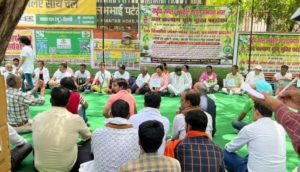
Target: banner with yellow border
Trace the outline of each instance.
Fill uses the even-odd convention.
[[[281,65],[288,65],[290,73],[300,73],[300,67],[299,69],[300,61],[300,35],[295,35],[281,34],[283,35],[275,34],[254,34],[252,38],[252,47],[250,63],[251,69],[253,69],[255,65],[260,65],[263,67],[263,71],[267,73],[275,73],[280,71]],[[250,34],[240,34],[239,37],[239,44],[238,63],[239,67],[243,70],[247,70],[249,65],[250,43]]]
[[[28,3],[23,15],[19,22],[18,26],[27,27],[59,27],[64,28],[68,27],[77,28],[96,28],[96,0],[30,0]]]

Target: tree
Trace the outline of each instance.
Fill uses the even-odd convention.
[[[267,27],[267,32],[292,32],[295,24],[295,22],[290,19],[290,18],[300,5],[300,0],[254,0],[254,15],[259,21],[263,21],[266,23]],[[242,10],[245,11],[249,10],[250,11],[252,7],[252,0],[242,0]]]
[[[24,11],[29,0],[0,0],[0,49],[0,63],[3,61],[5,54],[6,49],[8,44],[15,29]]]

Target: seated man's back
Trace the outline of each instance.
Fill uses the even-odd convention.
[[[107,119],[106,124],[103,128],[97,130],[93,133],[92,140],[92,151],[94,154],[94,160],[93,164],[95,172],[114,172],[118,171],[121,166],[130,160],[135,159],[139,156],[140,152],[140,147],[138,143],[138,133],[128,121],[129,113],[129,107],[128,103],[123,100],[117,100],[112,104],[111,111],[112,118]]]
[[[187,133],[184,139],[179,143],[172,148],[171,144],[169,144],[165,151],[166,156],[174,149],[174,155],[176,159],[180,162],[182,171],[210,172],[210,171],[214,172],[225,171],[224,161],[223,158],[223,154],[221,148],[211,141],[205,131],[207,123],[207,116],[203,111],[200,110],[196,111],[191,111],[186,113],[185,119],[186,123]]]
[[[224,153],[226,167],[229,169],[234,169],[240,167],[246,168],[250,171],[267,171],[278,172],[285,171],[286,153],[285,136],[285,132],[282,126],[277,123],[271,119],[272,115],[272,111],[265,107],[256,103],[253,108],[255,108],[253,117],[256,121],[242,128],[235,139],[225,145],[225,149]],[[235,152],[245,145],[247,145],[248,149],[249,156],[242,158],[238,156]],[[235,159],[247,159],[246,164],[243,165]]]
[[[63,96],[59,96],[63,99],[63,106],[58,104],[62,101],[56,100],[56,103],[53,103],[53,99],[58,99],[53,96],[60,88],[69,98],[69,91],[65,88],[59,87],[53,89],[51,95],[51,102],[53,107],[49,110],[45,112],[39,114],[34,118],[32,126],[33,130],[34,153],[34,159],[35,167],[40,171],[70,171],[75,163],[77,158],[78,148],[77,146],[78,134],[80,134],[82,139],[85,140],[90,138],[91,134],[88,128],[81,117],[73,115],[64,107],[67,103],[69,99]]]

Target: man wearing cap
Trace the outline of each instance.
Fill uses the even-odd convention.
[[[174,71],[175,72],[170,73],[168,77],[169,82],[168,89],[169,93],[174,96],[178,96],[179,95],[185,90],[189,88],[190,88],[189,81],[187,75],[186,76],[185,72],[181,71],[181,66],[177,66]]]
[[[263,80],[265,80],[265,77],[262,71],[262,67],[260,65],[256,65],[254,69],[254,71],[249,72],[246,77],[246,81],[245,82],[249,84],[252,88],[255,88],[256,83],[261,80],[265,81]]]
[[[127,83],[128,83],[130,76],[129,72],[126,71],[126,66],[123,64],[119,64],[119,70],[115,72],[113,76],[113,80],[120,79],[125,79]]]
[[[237,130],[239,131],[240,130],[245,126],[248,124],[245,122],[243,122],[243,120],[246,116],[248,114],[252,116],[254,111],[254,103],[252,99],[249,99],[245,104],[242,111],[239,116],[238,119],[233,121],[232,123],[232,127]],[[262,92],[273,94],[273,90],[271,85],[267,82],[263,80],[259,80],[261,81],[258,81],[254,87],[255,87],[258,92]]]

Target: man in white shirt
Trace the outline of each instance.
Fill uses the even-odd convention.
[[[72,75],[73,77],[74,73],[71,67],[69,67],[67,61],[63,61],[62,64],[65,64],[67,66],[67,70],[66,71]],[[57,71],[59,70],[58,68]]]
[[[235,139],[225,145],[224,156],[225,165],[228,170],[240,171],[259,172],[284,172],[286,169],[286,152],[285,131],[281,125],[274,121],[272,121],[272,111],[265,107],[256,103],[254,106],[255,110],[253,115],[256,121],[242,128]],[[249,155],[243,158],[234,152],[238,150],[247,144]]]
[[[281,68],[280,72],[276,73],[273,78],[274,84],[274,91],[276,92],[280,84],[281,85],[286,86],[292,79],[292,74],[288,72],[289,67],[286,65],[282,65]]]
[[[40,80],[42,80],[45,86],[47,85],[50,80],[49,70],[44,66],[44,61],[40,60],[38,60],[37,63],[37,67],[34,71],[33,76],[33,82],[36,83]]]
[[[180,114],[177,114],[174,119],[173,124],[173,134],[172,138],[175,139],[182,139],[184,138],[186,134],[186,130],[185,113],[196,110],[201,110],[200,106],[200,95],[197,90],[190,89],[189,90],[185,90],[181,95],[181,99],[180,101],[181,105],[181,109]],[[209,138],[212,138],[213,125],[212,124],[212,119],[211,115],[204,111],[205,115],[206,114],[208,121],[207,126],[205,131]]]
[[[109,90],[109,86],[111,79],[111,73],[105,69],[105,63],[99,63],[99,70],[96,74],[93,83],[92,81],[91,91],[95,91],[99,93],[107,92]]]
[[[60,80],[65,77],[72,77],[72,74],[67,71],[67,65],[65,63],[61,63],[59,69],[55,72],[53,76],[49,82],[49,87],[52,88],[60,86]]]
[[[169,74],[168,79],[168,90],[171,95],[172,96],[176,96],[180,95],[183,91],[189,88],[190,88],[189,81],[187,75],[186,76],[185,72],[181,71],[181,67],[179,66],[178,65],[175,69],[175,71]]]
[[[81,92],[86,90],[90,90],[91,85],[90,82],[90,78],[91,76],[89,71],[87,70],[86,69],[86,65],[84,64],[80,64],[80,68],[77,72],[76,70],[74,77],[75,75],[75,85],[76,85],[78,90],[81,91]]]
[[[262,66],[258,65],[256,65],[254,69],[254,71],[252,71],[247,74],[245,82],[249,84],[251,87],[255,89],[255,86],[257,82],[261,80],[265,81],[265,77],[262,71]]]
[[[33,119],[32,126],[32,137],[34,148],[34,165],[38,171],[70,171],[76,162],[77,161],[82,158],[80,152],[83,146],[77,146],[78,136],[80,136],[83,141],[90,139],[91,133],[89,129],[82,118],[78,115],[74,115],[65,108],[67,104],[70,96],[70,91],[66,88],[60,87],[56,87],[52,89],[50,103],[51,101],[52,107],[47,111],[43,112],[39,114]]]
[[[192,87],[193,82],[191,74],[189,71],[189,66],[185,64],[185,65],[182,66],[182,71],[185,72],[186,75],[188,79],[188,82],[189,88],[193,88]]]
[[[130,76],[129,72],[126,71],[126,66],[124,64],[120,64],[119,66],[119,70],[115,72],[113,76],[113,80],[120,79],[125,79],[127,83],[128,83]]]
[[[144,66],[145,67],[141,67],[140,72],[141,72],[138,76],[135,82],[131,88],[131,92],[133,93],[140,94],[144,94],[149,91],[150,91],[149,84],[150,78],[150,74],[149,76],[148,71],[146,67]]]
[[[160,105],[161,101],[161,97],[160,93],[156,92],[149,92],[145,94],[144,99],[144,108],[136,115],[134,115],[130,117],[129,122],[132,123],[134,128],[138,129],[141,124],[146,121],[152,120],[156,120],[162,123],[164,127],[165,132],[163,133],[165,134],[164,137],[163,142],[160,147],[158,151],[159,154],[163,154],[164,152],[165,144],[165,140],[167,133],[168,135],[169,127],[169,121],[166,117],[162,116],[159,110]]]
[[[34,71],[34,63],[35,59],[32,48],[31,47],[31,41],[28,37],[24,36],[20,36],[22,37],[19,37],[19,41],[22,48],[21,53],[21,60],[18,67],[16,69],[16,74],[18,74],[20,69],[22,69],[22,74],[21,76],[23,80],[22,86],[21,88],[22,92],[26,92],[26,89],[24,81],[25,81],[25,79],[28,84],[31,91],[34,87],[32,80],[32,74]],[[36,98],[37,96],[37,94],[33,94],[35,95]]]

